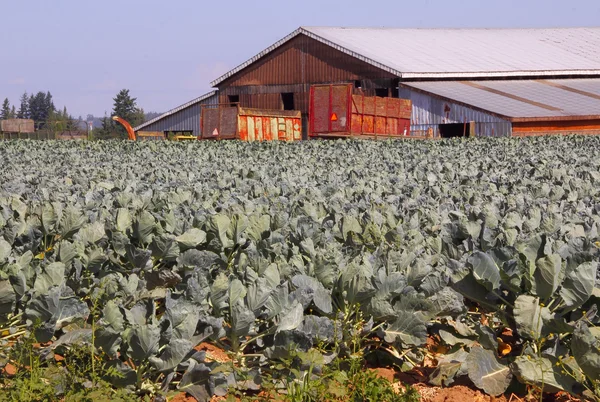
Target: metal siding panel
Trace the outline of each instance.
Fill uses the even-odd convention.
[[[294,126],[296,123],[296,119],[288,117],[285,120],[286,127],[285,140],[288,141],[294,141],[295,137],[295,131]]]
[[[263,131],[262,118],[258,117],[252,117],[255,121],[255,139],[258,141],[263,141],[265,138],[263,134]]]
[[[581,134],[596,135],[600,134],[600,119],[595,120],[590,120],[580,121],[576,120],[572,121],[549,121],[514,123],[513,132],[513,136],[532,136],[554,134],[561,134],[565,135],[570,134]]]
[[[253,116],[246,116],[247,122],[247,126],[248,134],[247,141],[254,141],[255,139],[255,126]]]
[[[272,139],[272,140],[276,141],[279,140],[278,133],[278,123],[277,118],[271,118],[270,121],[270,131]]]
[[[238,115],[238,127],[240,140],[245,141],[249,140],[248,139],[248,122],[249,116],[246,116]]]
[[[218,132],[220,126],[219,115],[219,110],[217,109],[207,108],[203,110],[203,125],[207,132],[202,133],[201,138],[217,138],[219,133]],[[215,136],[215,129],[216,131],[217,134]]]
[[[175,112],[155,122],[144,126],[144,131],[158,131],[162,132],[177,131],[192,131],[194,136],[201,136],[200,119],[202,105],[213,105],[218,103],[218,95],[213,95],[213,96]],[[140,127],[136,127],[137,132]]]
[[[600,116],[600,78],[583,79],[527,80],[507,80],[470,82],[466,81],[430,82],[418,82],[404,83],[403,86],[415,88],[443,97],[453,99],[458,102],[471,105],[475,108],[486,110],[492,113],[516,119],[539,118],[570,119],[583,116]]]
[[[449,101],[403,87],[401,87],[399,93],[400,97],[406,99],[410,99],[412,103],[411,134],[418,133],[419,136],[430,128],[437,130],[437,126],[441,124],[454,123],[462,123],[475,122],[475,131],[477,136],[510,136],[512,132],[512,125],[508,120]]]
[[[410,101],[403,99],[384,97],[368,96],[352,94],[352,85],[344,84],[336,85],[316,85],[311,88],[310,113],[311,136],[381,136],[404,136],[410,124]]]

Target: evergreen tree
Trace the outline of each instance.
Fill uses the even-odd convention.
[[[137,99],[130,96],[128,89],[123,89],[113,98],[114,104],[111,116],[119,116],[125,120],[133,127],[134,127],[144,122],[144,114],[143,110],[138,108],[136,104]],[[125,128],[120,125],[117,125],[116,130],[122,138],[127,136]]]
[[[12,119],[16,118],[16,115],[17,113],[14,105],[13,105],[10,112],[10,117],[8,117]]]
[[[27,92],[26,92],[21,96],[20,101],[20,107],[17,113],[17,118],[24,119],[29,119],[29,98]]]
[[[94,128],[93,132],[92,134],[94,138],[99,139],[107,139],[121,137],[122,134],[118,133],[117,128],[114,121],[105,114],[105,116],[101,120],[102,127],[98,128]]]
[[[29,110],[30,118],[34,120],[36,128],[39,129],[45,126],[48,119],[51,113],[55,110],[54,105],[52,100],[52,96],[48,91],[46,94],[42,92],[38,92],[35,96],[31,95],[29,99]]]
[[[3,103],[0,112],[0,119],[5,120],[10,118],[11,109],[10,107],[10,103],[8,99],[9,98],[6,98]]]
[[[56,110],[52,99],[52,96],[49,91],[48,91],[45,96],[44,101],[44,107],[47,113],[50,113],[50,111],[54,111]]]

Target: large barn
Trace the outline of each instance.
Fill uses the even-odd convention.
[[[212,86],[218,88],[221,103],[239,101],[242,106],[278,109],[298,109],[308,118],[308,97],[310,85],[325,83],[351,83],[368,95],[399,97],[413,100],[413,109],[411,125],[413,134],[433,128],[436,133],[448,136],[471,131],[478,135],[496,136],[527,133],[566,132],[573,131],[600,132],[600,28],[514,29],[421,29],[316,27],[300,28],[213,82]]]
[[[444,137],[466,135],[497,136],[579,132],[600,134],[600,28],[510,29],[425,29],[308,27],[298,29],[211,83],[219,92],[213,97],[223,104],[239,103],[243,107],[302,111],[304,138],[309,117],[309,90],[313,84],[351,83],[356,93],[386,97],[398,97],[412,100],[411,134],[417,136],[427,132]],[[155,124],[167,118],[177,120],[177,112],[156,119]]]

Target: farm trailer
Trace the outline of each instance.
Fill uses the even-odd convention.
[[[388,97],[366,96],[362,93],[358,94],[353,93],[353,84],[331,84],[329,85],[313,85],[310,90],[309,105],[309,138],[368,138],[372,139],[385,138],[400,138],[410,136],[410,124],[412,105],[410,100]]]
[[[300,111],[255,109],[251,108],[243,108],[236,104],[219,104],[217,105],[206,105],[202,107],[201,120],[202,133],[199,139],[206,140],[224,140],[261,141],[298,141],[302,139],[302,120]]]

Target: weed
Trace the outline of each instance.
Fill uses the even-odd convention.
[[[100,370],[93,372],[93,360],[99,360],[97,356],[89,353],[89,347],[85,345],[68,348],[61,359],[56,361],[52,358],[53,354],[39,345],[31,334],[27,334],[18,339],[16,343],[5,351],[11,364],[16,368],[16,373],[13,377],[5,376],[0,376],[0,387],[4,390],[0,395],[0,401],[28,402],[33,401],[72,401],[107,402],[111,401],[128,402],[139,401],[140,399],[128,391],[115,389],[101,378],[116,375],[107,366],[101,365]]]

